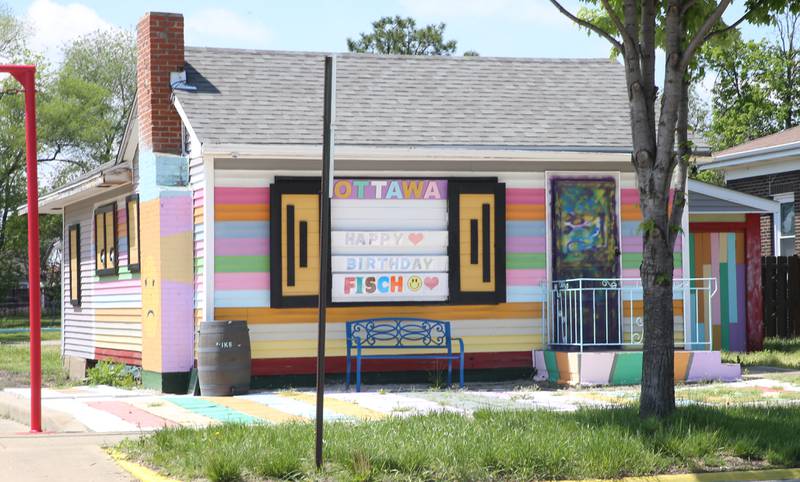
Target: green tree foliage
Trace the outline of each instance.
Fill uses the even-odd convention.
[[[9,61],[15,53],[20,51],[23,47],[26,27],[23,22],[14,17],[9,9],[4,4],[0,4],[0,62]]]
[[[82,135],[73,129],[74,138],[79,139],[78,145],[84,152],[84,157],[100,163],[111,160],[115,155],[134,101],[136,82],[136,61],[135,40],[133,34],[127,31],[114,32],[100,31],[77,40],[66,48],[64,63],[59,74],[58,88],[64,99],[69,99],[73,104],[90,105],[93,111],[81,115]],[[78,114],[75,110],[71,109],[73,114]]]
[[[800,15],[787,10],[774,16],[771,22],[777,35],[757,41],[745,41],[738,35],[731,35],[728,41],[719,43],[708,48],[705,54],[708,69],[716,72],[717,78],[712,91],[712,122],[707,136],[714,150],[720,150],[797,125],[800,118],[800,33]]]
[[[673,274],[674,248],[685,207],[685,186],[690,166],[692,146],[689,136],[689,95],[691,86],[701,69],[701,49],[712,39],[733,31],[744,21],[767,23],[772,12],[781,11],[790,3],[795,10],[800,9],[800,2],[785,0],[744,0],[745,15],[728,26],[722,19],[732,0],[580,0],[581,8],[576,15],[566,9],[560,0],[550,0],[557,9],[581,27],[605,39],[610,43],[613,55],[621,57],[625,66],[626,84],[624,88],[629,100],[632,137],[632,162],[637,178],[644,225],[650,227],[643,232],[643,260],[640,268],[643,290],[644,315],[643,370],[639,415],[665,417],[675,409],[673,368],[674,364]],[[661,82],[656,81],[656,52],[664,52],[664,74]]]
[[[414,18],[393,17],[384,17],[372,23],[373,31],[369,33],[361,33],[358,39],[346,39],[349,52],[385,54],[420,55],[452,55],[456,50],[457,42],[454,40],[444,41],[445,23],[439,23],[438,25],[432,24],[418,29]],[[477,55],[475,51],[469,51],[469,55]]]
[[[40,57],[26,50],[25,25],[0,5],[0,57],[6,51],[11,62],[37,64],[37,128],[41,191],[49,191],[114,157],[133,103],[135,88],[135,47],[133,37],[129,32],[98,32],[76,40],[65,47],[63,64],[55,68],[50,66]],[[0,81],[0,303],[6,300],[10,292],[27,278],[27,229],[26,216],[19,216],[16,210],[26,201],[24,101],[20,86],[11,78]],[[49,295],[56,296],[60,285],[59,270],[62,225],[60,216],[42,215],[40,221],[42,280]]]

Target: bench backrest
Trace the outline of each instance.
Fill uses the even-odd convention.
[[[357,346],[356,338],[360,340],[361,346],[367,348],[445,348],[449,350],[451,346],[451,338],[450,323],[445,321],[417,318],[393,317],[391,318],[378,318],[352,321],[346,322],[346,334],[348,347],[352,348]]]

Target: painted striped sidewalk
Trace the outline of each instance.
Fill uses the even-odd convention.
[[[308,390],[285,390],[258,392],[236,397],[215,397],[180,395],[164,395],[148,390],[126,390],[104,386],[43,389],[43,412],[56,411],[67,415],[90,432],[139,432],[178,427],[200,428],[223,423],[266,424],[313,421],[315,417],[315,392]],[[477,385],[466,390],[415,390],[411,387],[399,386],[359,393],[345,391],[343,387],[334,387],[326,394],[323,418],[327,421],[373,421],[391,417],[400,417],[444,411],[469,415],[480,409],[541,409],[559,411],[575,410],[583,406],[606,406],[629,402],[638,393],[636,387],[624,387],[550,391],[524,387],[514,388],[507,385],[481,386]],[[702,393],[711,387],[731,393],[742,389],[751,399],[757,392],[772,403],[800,401],[800,384],[766,379],[751,379],[733,383],[682,387],[679,395],[690,400],[696,399],[691,393]],[[3,389],[3,395],[29,399],[29,389]]]

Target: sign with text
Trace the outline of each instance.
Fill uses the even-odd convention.
[[[442,254],[446,254],[449,236],[447,231],[334,231],[331,235],[331,243],[334,254],[367,254],[371,253],[392,254],[399,253]]]
[[[446,301],[449,295],[448,276],[449,263],[448,252],[449,235],[447,206],[448,182],[440,179],[336,179],[333,187],[331,247],[332,301],[340,303],[375,302],[380,303],[400,301],[405,302]]]
[[[445,301],[448,296],[448,273],[407,273],[387,272],[385,273],[334,273],[332,281],[332,301],[337,302],[403,301]]]
[[[423,180],[403,179],[399,180],[381,179],[377,180],[349,179],[338,179],[334,182],[333,191],[335,199],[367,199],[371,200],[380,199],[389,200],[393,199],[402,200],[447,200],[447,181],[441,180]]]
[[[332,256],[332,272],[386,272],[390,271],[399,272],[443,272],[448,270],[448,256],[362,256],[356,255],[352,256]]]

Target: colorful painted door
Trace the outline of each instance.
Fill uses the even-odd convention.
[[[691,348],[706,349],[709,336],[714,350],[744,351],[746,347],[746,277],[745,232],[693,232],[690,225],[690,270],[692,278],[714,278],[717,282],[717,292],[709,299],[707,293],[699,292],[697,296],[692,298],[692,320],[698,320],[696,325],[690,322],[688,340],[697,341]]]
[[[586,278],[602,279],[619,277],[620,269],[619,261],[620,251],[617,212],[617,188],[615,178],[556,178],[551,181],[551,261],[553,281]],[[583,343],[601,344],[606,347],[619,343],[618,300],[615,292],[607,292],[611,296],[593,300],[590,291],[586,291],[581,308],[583,312]]]

